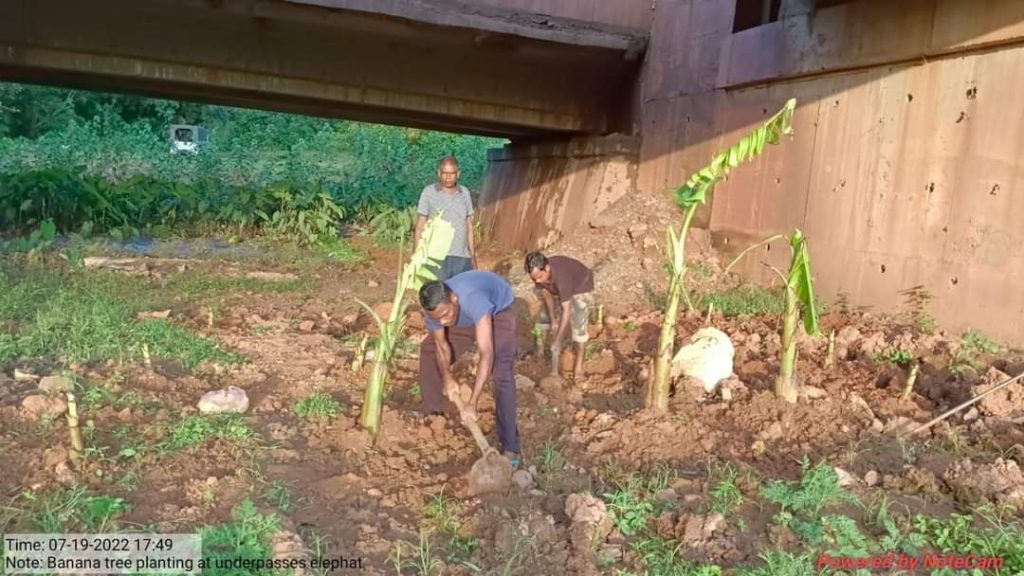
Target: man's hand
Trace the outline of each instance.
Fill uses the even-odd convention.
[[[475,406],[471,403],[464,406],[460,414],[463,423],[478,422],[478,415]]]
[[[460,394],[457,382],[452,378],[447,378],[444,383],[443,388],[445,396],[449,398],[456,397]]]

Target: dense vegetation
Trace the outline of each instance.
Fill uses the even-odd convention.
[[[0,233],[6,236],[26,235],[51,226],[58,233],[112,233],[123,238],[141,234],[158,236],[221,233],[240,236],[263,233],[284,237],[302,244],[319,244],[336,237],[340,223],[373,224],[375,236],[384,241],[394,240],[394,229],[410,222],[408,211],[424,185],[434,178],[438,158],[451,153],[460,158],[463,183],[478,192],[484,171],[486,149],[503,144],[501,140],[181,102],[44,87],[0,84]],[[197,155],[170,153],[169,126],[175,123],[201,124],[210,131],[210,143]]]

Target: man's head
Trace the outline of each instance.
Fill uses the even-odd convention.
[[[444,326],[453,326],[458,319],[460,309],[457,295],[445,284],[437,279],[424,283],[419,292],[419,298],[420,304],[428,317]]]
[[[442,186],[447,189],[453,189],[457,184],[460,174],[458,162],[454,156],[446,156],[440,160],[438,168],[438,179]]]
[[[534,251],[527,254],[525,261],[525,270],[535,284],[548,284],[551,279],[551,273],[550,264],[546,256],[542,253],[538,251]]]

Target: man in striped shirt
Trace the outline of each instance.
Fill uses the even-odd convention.
[[[453,226],[455,233],[448,254],[439,269],[435,269],[439,280],[444,281],[462,272],[477,269],[472,221],[473,207],[469,189],[457,183],[460,174],[457,159],[452,156],[446,156],[440,160],[438,171],[438,182],[426,186],[421,193],[418,206],[418,217],[415,229],[415,242],[417,246],[428,219],[438,211],[442,212],[442,218]]]

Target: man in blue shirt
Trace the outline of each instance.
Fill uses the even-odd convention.
[[[430,336],[422,342],[420,354],[420,384],[423,414],[442,413],[446,390],[458,390],[450,369],[453,362],[475,342],[480,356],[471,398],[460,416],[465,421],[475,421],[477,417],[476,407],[485,382],[493,375],[496,425],[502,453],[517,466],[520,449],[517,422],[514,366],[517,354],[515,299],[510,285],[494,272],[473,270],[461,273],[442,282],[437,280],[425,283],[419,291],[419,300],[424,311]]]

